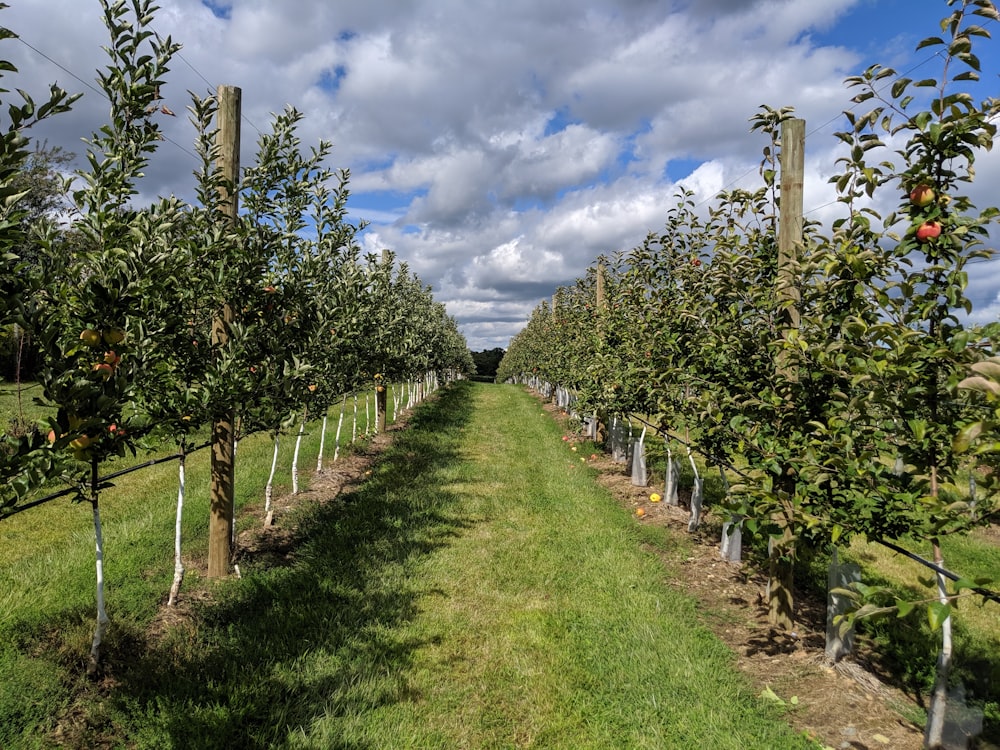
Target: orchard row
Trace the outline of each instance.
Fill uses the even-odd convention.
[[[994,358],[1000,325],[969,326],[968,267],[992,256],[984,244],[999,210],[975,207],[964,191],[973,180],[975,159],[993,146],[1000,100],[975,101],[965,88],[980,77],[974,43],[989,36],[982,23],[1000,20],[996,7],[986,0],[955,0],[939,35],[920,43],[941,60],[941,76],[914,81],[878,64],[846,82],[856,92],[837,137],[843,146],[834,183],[843,212],[828,228],[806,223],[801,214],[802,173],[789,168],[801,149],[789,109],[762,108],[752,126],[767,135],[759,189],[724,191],[705,209],[683,188],[663,230],[630,251],[603,258],[582,278],[536,308],[526,328],[513,339],[498,372],[498,380],[544,381],[576,393],[576,409],[606,423],[615,415],[639,414],[737,476],[724,511],[769,547],[771,622],[790,629],[793,622],[792,564],[798,550],[860,536],[876,540],[907,539],[932,546],[937,567],[943,569],[939,538],[997,520],[1000,467],[1000,360]],[[925,746],[940,746],[951,650],[949,614],[956,596],[976,583],[963,580],[951,588],[939,572],[937,599],[923,608],[944,639]],[[867,601],[860,587],[854,616],[910,612],[913,604]],[[969,485],[970,453],[980,464]],[[896,202],[897,208],[882,216],[875,207]]]
[[[260,136],[255,162],[227,175],[218,97],[192,98],[191,112],[199,164],[193,205],[171,196],[140,207],[138,186],[151,153],[162,143],[157,118],[163,115],[158,93],[179,46],[150,30],[155,8],[146,0],[126,4],[101,1],[110,37],[109,64],[98,80],[112,107],[109,122],[87,139],[87,166],[65,183],[72,207],[68,224],[26,224],[12,182],[29,158],[27,130],[38,121],[65,113],[76,98],[55,87],[42,105],[21,93],[22,101],[8,105],[11,121],[0,144],[0,198],[3,206],[0,311],[3,325],[21,326],[41,348],[41,400],[54,408],[46,430],[8,441],[0,456],[0,509],[10,509],[46,480],[61,475],[85,488],[101,460],[135,450],[145,441],[168,440],[190,447],[195,432],[225,417],[236,425],[236,436],[262,430],[278,431],[304,412],[321,415],[343,394],[363,386],[418,378],[429,372],[470,372],[471,358],[456,325],[422,282],[390,253],[362,254],[357,227],[346,219],[349,173],[328,168],[329,143],[304,150],[296,131],[303,115],[291,108],[274,117],[270,132]]]

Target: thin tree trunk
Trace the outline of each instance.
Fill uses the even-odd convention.
[[[97,620],[93,637],[87,672],[88,677],[94,677],[99,669],[101,648],[103,640],[109,621],[105,608],[104,573],[103,565],[104,553],[102,526],[99,505],[98,474],[98,463],[96,458],[91,461],[91,494],[90,501],[92,505],[96,547],[96,555],[95,559],[96,575]]]
[[[364,436],[369,436],[371,424],[370,417],[370,395],[366,390],[365,397],[365,420],[366,418]]]
[[[352,432],[351,443],[356,442],[357,436],[358,407],[358,398],[356,392],[354,395],[354,407],[352,428]]]
[[[703,504],[703,481],[699,473],[690,448],[688,448],[688,456],[694,475],[691,500],[690,513],[688,528],[689,532],[695,531],[700,524]]]
[[[279,435],[275,434],[272,462],[270,472],[265,489],[265,519],[264,523],[265,527],[271,525],[273,517],[272,503],[273,489],[273,480],[275,475],[278,455],[279,443]]]
[[[321,433],[321,437],[317,462],[316,472],[321,473],[323,469],[323,457],[325,446],[325,438],[327,427],[328,417],[328,413],[325,413],[322,422]]]
[[[930,702],[924,740],[924,747],[930,750],[937,750],[943,747],[943,738],[948,700],[947,689],[951,667],[953,646],[952,639],[952,623],[950,614],[942,624],[941,633],[942,643],[936,665],[936,679]],[[941,574],[937,572],[938,601],[943,604],[948,605],[947,579]],[[939,567],[944,567],[944,562],[942,552],[937,540],[933,540],[934,563]]]
[[[936,679],[929,706],[923,746],[931,750],[942,748],[947,706],[947,688],[952,658],[952,626],[950,613],[942,624],[942,644],[936,664]],[[948,605],[947,580],[942,574],[937,573],[938,600],[941,604]],[[940,568],[944,568],[944,558],[937,538],[932,540],[935,564]],[[931,496],[938,497],[937,465],[931,464]]]
[[[339,456],[340,443],[340,439],[347,399],[347,394],[345,394],[343,401],[341,405],[340,414],[338,419],[338,423],[335,440],[335,451],[333,459],[335,463]]]
[[[175,606],[184,573],[181,553],[182,545],[182,520],[185,495],[185,470],[186,458],[183,445],[181,451],[178,468],[179,484],[175,517],[175,559],[174,576],[168,599],[167,606]]]
[[[303,438],[306,421],[308,417],[308,410],[304,409],[302,418],[300,423],[300,427],[296,438],[295,447],[293,452],[292,469],[292,495],[297,495],[299,490],[298,481],[298,460],[300,452],[301,443]]]

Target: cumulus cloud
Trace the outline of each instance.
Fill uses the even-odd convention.
[[[947,7],[925,7],[893,22],[891,32],[859,26],[853,14],[878,10],[862,0],[571,0],[470,3],[463,0],[370,0],[361,4],[313,0],[161,0],[155,27],[185,45],[163,89],[172,110],[183,114],[189,90],[202,94],[221,82],[243,87],[243,163],[251,163],[258,132],[268,129],[271,114],[291,104],[306,114],[299,133],[307,146],[324,139],[334,142],[332,166],[352,169],[350,216],[374,222],[361,236],[366,251],[390,248],[413,268],[455,315],[475,349],[505,346],[539,300],[583,274],[598,255],[628,249],[662,226],[680,184],[705,203],[721,189],[755,186],[763,138],[749,132],[749,119],[761,105],[792,106],[808,123],[806,201],[811,220],[828,221],[841,213],[828,179],[836,171],[837,143],[832,137],[850,100],[842,81],[881,54],[883,63],[920,67],[926,62],[912,51],[917,40],[934,32]],[[22,70],[16,85],[40,93],[50,80],[86,93],[72,115],[41,127],[35,136],[82,154],[81,140],[106,120],[108,105],[92,87],[106,38],[96,1],[34,0],[0,11],[0,23],[22,34],[25,42],[5,41],[7,56]],[[166,138],[141,187],[143,199],[170,192],[190,198],[193,132],[183,116],[162,120]],[[1000,275],[985,263],[969,284],[982,319],[997,315]],[[996,157],[981,161],[973,199],[989,206],[1000,180]],[[996,56],[983,51],[984,66],[996,68]]]

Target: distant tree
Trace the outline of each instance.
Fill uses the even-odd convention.
[[[9,185],[12,192],[21,195],[17,203],[19,211],[20,239],[11,249],[27,267],[37,266],[39,258],[38,230],[58,222],[58,216],[68,208],[67,189],[63,175],[76,156],[57,146],[52,148],[41,142],[28,156],[18,171],[11,176]],[[39,353],[36,345],[21,326],[11,324],[0,329],[0,376],[4,379],[31,379],[38,364]]]
[[[500,362],[505,354],[505,350],[499,347],[489,350],[484,350],[480,352],[470,352],[476,368],[476,372],[477,376],[487,378],[495,378]]]
[[[19,201],[19,208],[24,212],[20,218],[25,239],[17,251],[20,260],[30,263],[37,262],[40,244],[37,240],[37,230],[50,223],[55,224],[59,222],[59,216],[69,209],[68,187],[65,175],[77,156],[57,146],[50,147],[45,143],[38,143],[21,169],[13,178],[12,183],[17,191],[25,193]]]

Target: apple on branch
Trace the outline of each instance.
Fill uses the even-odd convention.
[[[942,231],[942,227],[940,223],[936,221],[927,221],[920,225],[916,231],[916,238],[919,242],[924,243],[928,242],[940,236]]]
[[[921,183],[913,188],[909,194],[910,202],[915,206],[923,208],[931,204],[935,199],[936,195],[934,190],[929,184]]]

